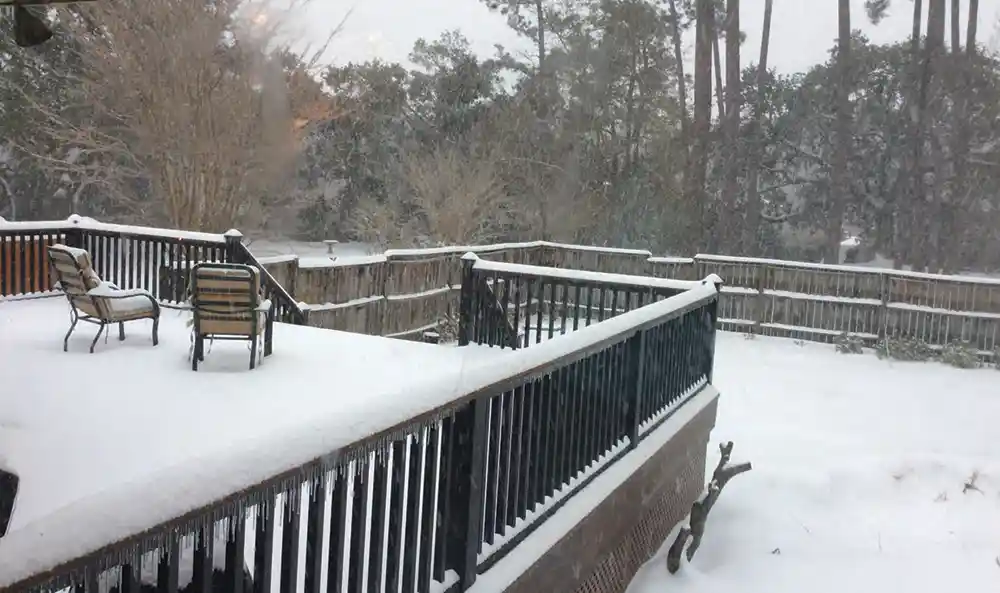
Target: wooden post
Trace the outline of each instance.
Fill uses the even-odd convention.
[[[474,267],[479,258],[473,253],[469,251],[462,259],[462,278],[459,311],[459,325],[458,340],[459,346],[469,345],[472,339],[475,295]]]

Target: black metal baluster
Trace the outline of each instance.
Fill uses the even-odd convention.
[[[345,554],[350,537],[347,528],[348,519],[349,487],[349,479],[342,470],[335,473],[333,477],[331,497],[330,539],[328,551],[328,572],[327,593],[341,593],[347,578],[347,573],[345,565]]]
[[[573,330],[576,331],[579,329],[580,315],[580,308],[582,300],[582,286],[579,284],[575,284],[575,289],[573,313]]]
[[[496,527],[499,534],[503,535],[507,532],[508,520],[509,498],[511,494],[511,484],[513,471],[512,460],[513,441],[515,426],[515,401],[513,392],[508,391],[496,397],[501,401],[502,413],[502,420],[499,451],[499,469],[497,477],[497,485],[498,493]]]
[[[157,571],[157,589],[158,593],[177,593],[179,585],[180,559],[180,552],[178,542],[175,541],[171,543],[169,548],[165,549],[161,548],[159,552],[159,561]]]
[[[316,483],[311,484],[307,516],[306,552],[304,578],[304,590],[308,593],[321,593],[321,576],[323,561],[324,526],[326,512],[327,484],[326,475],[316,478]]]
[[[141,555],[137,554],[129,561],[122,564],[119,573],[119,593],[140,593],[141,587],[140,583],[141,567]],[[194,593],[209,593],[211,589],[199,588],[198,574],[198,550],[196,547],[195,554],[195,571],[193,577]]]
[[[498,511],[499,489],[501,481],[498,477],[500,468],[500,449],[503,426],[502,409],[502,396],[495,396],[489,399],[490,408],[489,425],[489,438],[487,468],[487,478],[485,486],[485,517],[483,535],[486,544],[493,544],[498,531]]]
[[[370,530],[369,515],[369,461],[370,455],[366,454],[364,459],[355,462],[356,466],[352,477],[353,483],[351,522],[351,531],[350,560],[348,570],[348,592],[353,593],[363,593],[365,589],[365,581],[364,566],[367,555],[367,536]]]
[[[586,326],[591,325],[593,317],[593,295],[594,289],[589,286],[586,289]]]
[[[390,491],[388,526],[389,532],[386,559],[386,593],[395,593],[399,590],[405,545],[404,544],[403,521],[406,502],[405,492],[407,465],[407,442],[405,439],[392,442],[392,477]],[[444,568],[442,565],[442,576]]]
[[[531,503],[530,497],[532,484],[531,485],[532,474],[536,460],[537,450],[533,448],[534,425],[535,421],[534,408],[534,401],[535,397],[533,384],[529,382],[521,388],[524,395],[522,430],[521,429],[522,453],[521,474],[518,481],[519,487],[517,502],[517,518],[525,519]]]
[[[529,480],[529,510],[534,511],[544,502],[544,495],[545,477],[544,473],[546,457],[548,453],[546,446],[547,425],[548,419],[546,413],[547,402],[544,379],[532,380],[533,398],[533,433],[532,440],[533,460],[531,476]]]
[[[528,347],[530,345],[531,335],[531,322],[533,301],[533,297],[532,297],[534,285],[533,281],[529,279],[524,279],[527,307],[525,312],[524,327],[525,332],[524,341],[524,347]]]
[[[258,505],[255,530],[254,569],[253,574],[254,582],[253,593],[270,593],[272,586],[274,554],[275,507],[273,505],[274,500],[271,496],[266,501]],[[306,593],[312,593],[308,589]]]
[[[411,437],[409,452],[408,464],[405,527],[405,534],[403,556],[402,593],[413,593],[415,585],[417,558],[419,542],[421,488],[424,469],[423,437]]]
[[[557,285],[551,282],[549,284],[549,298],[550,302],[548,315],[549,319],[548,330],[548,339],[552,339],[556,333],[554,331],[555,327],[555,317],[558,313],[559,309],[559,301],[556,297],[556,291]]]
[[[426,454],[424,468],[424,480],[419,559],[417,574],[418,580],[417,589],[418,593],[430,593],[433,560],[436,517],[435,499],[438,482],[437,478],[441,465],[439,440],[440,434],[439,424],[435,423],[427,429],[427,437]]]
[[[455,443],[454,419],[449,417],[441,420],[440,466],[439,471],[440,480],[436,514],[437,528],[434,544],[433,578],[439,582],[444,582],[449,565],[447,552],[448,544],[447,538],[450,531],[450,523],[452,519],[452,505],[457,503],[450,498],[454,484],[453,470],[455,463]],[[391,593],[395,590],[387,588],[386,592]]]
[[[374,469],[371,520],[371,528],[369,562],[368,587],[369,593],[380,593],[382,585],[385,579],[386,557],[386,547],[388,540],[386,533],[388,515],[387,508],[389,501],[389,462],[392,454],[379,451],[376,455]]]
[[[245,518],[242,511],[238,511],[235,515],[229,518],[226,547],[225,582],[225,591],[232,593],[242,593],[244,589],[245,577]]]
[[[504,348],[511,346],[512,343],[509,336],[510,330],[509,316],[510,296],[511,288],[509,276],[503,276],[503,289],[500,304],[502,310],[501,329],[502,333],[501,338],[501,347]],[[516,323],[513,327],[516,335]]]
[[[543,461],[541,468],[541,478],[539,482],[539,496],[540,504],[544,504],[545,500],[553,493],[555,485],[555,467],[556,463],[558,431],[557,409],[556,405],[558,394],[557,369],[543,378],[541,387],[543,411],[542,418],[542,429],[543,443],[542,447]]]
[[[570,436],[568,440],[568,463],[567,484],[576,476],[580,468],[580,453],[583,443],[582,432],[582,424],[583,416],[581,387],[583,374],[584,360],[579,360],[572,363],[566,392],[567,396],[567,408],[569,419]]]
[[[519,277],[515,277],[510,279],[514,286],[514,299],[515,305],[514,309],[513,328],[514,335],[513,337],[515,348],[521,348],[521,342],[519,334],[520,328],[521,306],[521,280]]]
[[[301,491],[299,487],[294,487],[285,493],[281,536],[282,540],[280,574],[280,593],[295,593],[297,589],[299,566],[301,507]]]
[[[201,528],[197,536],[193,565],[193,581],[195,593],[212,593],[213,589],[214,555],[215,523],[211,522]],[[137,562],[130,576],[135,579],[136,589],[132,589],[132,593],[138,593],[138,581],[141,571],[141,565]]]
[[[483,483],[486,459],[485,451],[488,428],[486,401],[474,400],[457,410],[454,419],[454,445],[452,449],[455,453],[451,469],[449,497],[453,505],[445,536],[448,541],[446,551],[447,565],[455,569],[459,577],[458,590],[467,590],[474,584],[477,574],[477,556],[482,538],[480,533],[481,523],[480,519],[484,500]]]
[[[526,420],[524,385],[513,388],[511,394],[513,399],[514,413],[512,435],[512,444],[513,452],[510,473],[509,491],[507,501],[506,523],[510,527],[514,527],[518,519],[518,507],[523,478],[523,466],[527,463],[523,437],[527,427]]]
[[[540,343],[542,339],[543,324],[542,323],[547,303],[545,296],[545,281],[543,278],[539,278],[537,282],[537,294],[539,303],[536,315],[536,335],[535,344]]]
[[[556,374],[556,386],[557,396],[556,400],[557,410],[557,444],[555,460],[556,464],[553,473],[554,479],[553,490],[558,491],[562,489],[563,485],[568,479],[569,471],[568,454],[571,430],[570,421],[569,399],[567,393],[567,387],[572,366],[566,366],[559,369]]]

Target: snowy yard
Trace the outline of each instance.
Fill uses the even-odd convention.
[[[931,363],[890,363],[871,356],[835,355],[831,346],[797,345],[790,340],[760,338],[750,341],[737,334],[720,334],[715,381],[722,394],[709,462],[709,473],[718,462],[717,442],[735,441],[734,461],[752,460],[754,470],[731,481],[710,515],[704,541],[692,564],[683,564],[680,573],[670,577],[665,568],[665,549],[640,572],[627,593],[823,593],[904,591],[911,593],[950,591],[984,592],[1000,590],[1000,374],[996,370],[962,371]]]

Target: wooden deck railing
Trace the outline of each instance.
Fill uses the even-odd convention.
[[[38,296],[54,292],[47,256],[47,248],[57,242],[85,249],[90,253],[95,271],[102,279],[113,283],[124,289],[145,289],[165,304],[176,304],[186,300],[191,269],[199,262],[243,263],[257,267],[262,273],[262,289],[275,306],[276,320],[283,322],[301,324],[305,322],[305,311],[242,243],[242,234],[235,230],[222,234],[203,233],[101,223],[93,220],[74,216],[65,221],[10,223],[0,223],[0,297]]]
[[[424,593],[466,590],[570,498],[711,382],[719,293],[708,283],[580,330],[572,336],[506,354],[502,365],[491,361],[464,371],[459,385],[440,386],[442,397],[458,396],[400,424],[383,428],[365,439],[310,460],[268,480],[156,526],[136,526],[137,534],[39,573],[12,577],[0,572],[0,590],[36,593],[72,589],[72,593],[193,591],[198,593],[297,592],[301,578],[306,592],[361,592]]]

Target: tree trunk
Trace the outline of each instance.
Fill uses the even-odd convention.
[[[951,0],[951,32],[952,52],[956,54],[961,53],[960,25],[961,23],[960,0]]]
[[[725,178],[720,209],[719,224],[718,246],[728,253],[736,252],[740,243],[741,233],[737,222],[741,155],[740,120],[742,100],[740,46],[740,0],[728,0],[725,23],[726,37],[726,107],[725,130]]]
[[[920,125],[922,111],[920,105],[920,65],[923,4],[922,0],[914,0],[910,49],[911,54],[904,111],[907,117],[907,133],[910,146],[910,161],[905,170],[904,181],[898,182],[903,187],[898,193],[895,214],[898,226],[894,253],[894,265],[898,268],[911,260],[918,245],[917,186],[918,174],[922,152]]]
[[[673,46],[677,72],[678,96],[681,115],[681,134],[686,160],[689,153],[690,128],[687,101],[687,91],[682,44],[683,43],[680,16],[676,6],[676,0],[669,0],[669,8],[673,31]]]
[[[718,117],[720,122],[725,121],[727,111],[724,94],[723,72],[721,62],[721,57],[717,20],[713,19],[712,34],[713,67],[714,71],[715,89],[717,104]]]
[[[946,7],[945,0],[929,0],[927,33],[922,70],[918,108],[918,136],[917,141],[920,148],[920,158],[917,162],[915,180],[915,193],[914,214],[916,221],[914,239],[915,243],[912,255],[914,269],[923,270],[930,268],[932,256],[935,252],[932,241],[933,229],[931,219],[936,212],[935,192],[928,181],[934,181],[927,174],[935,173],[932,156],[925,146],[931,139],[935,118],[929,109],[934,91],[932,87],[940,55],[943,50],[945,38]]]
[[[849,177],[848,166],[853,139],[851,133],[850,71],[851,51],[851,23],[850,0],[839,0],[838,21],[838,52],[837,59],[838,83],[836,91],[836,139],[833,162],[833,181],[829,198],[826,259],[826,263],[833,264],[839,263],[840,246],[843,240],[843,226],[846,203],[851,193],[851,182]]]
[[[760,230],[762,205],[759,189],[759,170],[762,164],[764,147],[763,129],[764,97],[764,86],[767,74],[768,53],[773,7],[773,0],[765,0],[765,10],[760,53],[756,76],[756,95],[751,133],[751,151],[748,166],[746,218],[744,230],[744,250],[749,256],[759,255],[761,251],[760,240]]]
[[[978,17],[978,0],[970,0],[965,52],[963,57],[960,50],[953,53],[951,58],[958,72],[957,78],[959,82],[952,91],[956,94],[954,120],[955,135],[952,150],[952,164],[953,176],[948,194],[950,199],[947,205],[943,208],[941,222],[941,237],[943,243],[940,247],[942,258],[942,268],[947,272],[956,270],[965,260],[965,239],[958,230],[963,224],[958,220],[968,209],[968,156],[971,142],[972,128],[966,119],[973,90],[973,70],[975,66]],[[955,6],[951,18],[956,19]],[[955,35],[953,22],[953,39]]]
[[[695,61],[694,116],[692,130],[692,165],[685,206],[688,216],[685,222],[688,227],[684,230],[689,249],[697,249],[704,244],[705,232],[711,228],[711,209],[707,203],[706,188],[706,180],[708,160],[708,144],[711,120],[712,86],[712,33],[714,17],[714,10],[712,0],[696,0],[696,36]]]

